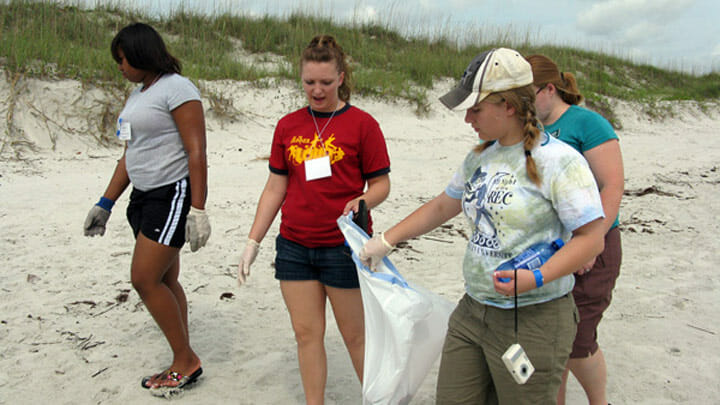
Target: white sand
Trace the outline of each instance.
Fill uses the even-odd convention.
[[[99,118],[108,105],[108,117],[113,122],[123,97],[98,89],[85,89],[76,81],[0,80],[0,112],[5,119],[0,123],[0,366],[0,404],[36,403],[50,399],[59,404],[161,403],[138,385],[142,376],[160,370],[171,361],[167,343],[128,282],[133,239],[124,217],[129,190],[116,204],[104,238],[84,238],[81,229],[86,213],[103,192],[122,148],[117,144],[98,146]],[[625,129],[618,131],[624,156],[627,195],[622,203],[624,262],[613,302],[600,328],[600,339],[609,367],[608,398],[616,404],[720,403],[720,328],[717,323],[720,303],[719,248],[720,110],[716,104],[704,110],[691,103],[669,103],[675,115],[662,121],[646,119],[635,106],[620,104],[617,108]],[[291,327],[271,266],[278,220],[264,241],[248,284],[238,289],[235,279],[236,265],[268,172],[266,157],[276,120],[304,102],[298,87],[285,85],[262,90],[238,82],[203,83],[207,90],[221,94],[233,107],[232,118],[219,116],[221,107],[206,99],[209,150],[209,213],[214,231],[208,245],[197,253],[183,250],[181,278],[189,299],[191,337],[194,349],[202,357],[205,373],[199,384],[177,399],[177,403],[299,404],[304,402]],[[448,112],[436,101],[440,88],[432,91],[430,115],[419,118],[410,105],[358,99],[353,102],[377,118],[386,136],[392,161],[390,198],[373,212],[377,231],[386,228],[441,191],[476,138],[460,114]],[[464,292],[460,266],[465,243],[463,219],[459,217],[390,256],[402,272],[413,281],[456,301]],[[326,342],[329,366],[327,404],[360,404],[360,388],[332,317],[328,317]],[[434,404],[435,367],[412,403]],[[568,396],[570,404],[584,403],[581,387],[572,379]]]

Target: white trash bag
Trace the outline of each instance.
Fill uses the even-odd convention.
[[[441,352],[447,329],[448,320],[455,304],[427,290],[407,282],[386,256],[379,265],[376,272],[372,272],[369,268],[361,263],[357,255],[369,236],[351,220],[353,213],[338,218],[337,223],[353,253],[352,257],[357,269],[363,302],[365,326],[365,346],[363,384],[363,405],[402,405],[410,402]]]

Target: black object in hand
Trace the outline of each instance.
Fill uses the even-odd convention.
[[[367,205],[365,201],[361,199],[359,202],[358,211],[353,217],[353,222],[357,224],[363,231],[368,232],[368,222],[369,218]]]

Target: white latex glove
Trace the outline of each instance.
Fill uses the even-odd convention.
[[[364,244],[358,256],[361,261],[373,271],[377,270],[377,266],[382,260],[394,248],[385,239],[382,233],[376,234]]]
[[[238,267],[238,273],[237,277],[239,286],[243,285],[250,274],[250,267],[254,262],[257,256],[259,249],[260,244],[256,241],[252,239],[248,239],[247,243],[241,256],[240,261]]]
[[[106,224],[110,216],[111,212],[97,205],[94,205],[89,212],[83,225],[84,235],[87,236],[104,235],[106,228]]]
[[[185,234],[186,232],[186,241],[190,243],[191,252],[194,252],[205,245],[211,233],[211,229],[208,217],[205,210],[198,209],[191,206],[186,221]]]

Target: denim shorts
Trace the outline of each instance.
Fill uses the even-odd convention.
[[[325,285],[337,288],[359,288],[359,282],[356,268],[351,256],[350,248],[344,245],[329,247],[308,248],[278,235],[276,242],[275,278],[282,281],[299,281],[316,280]]]

